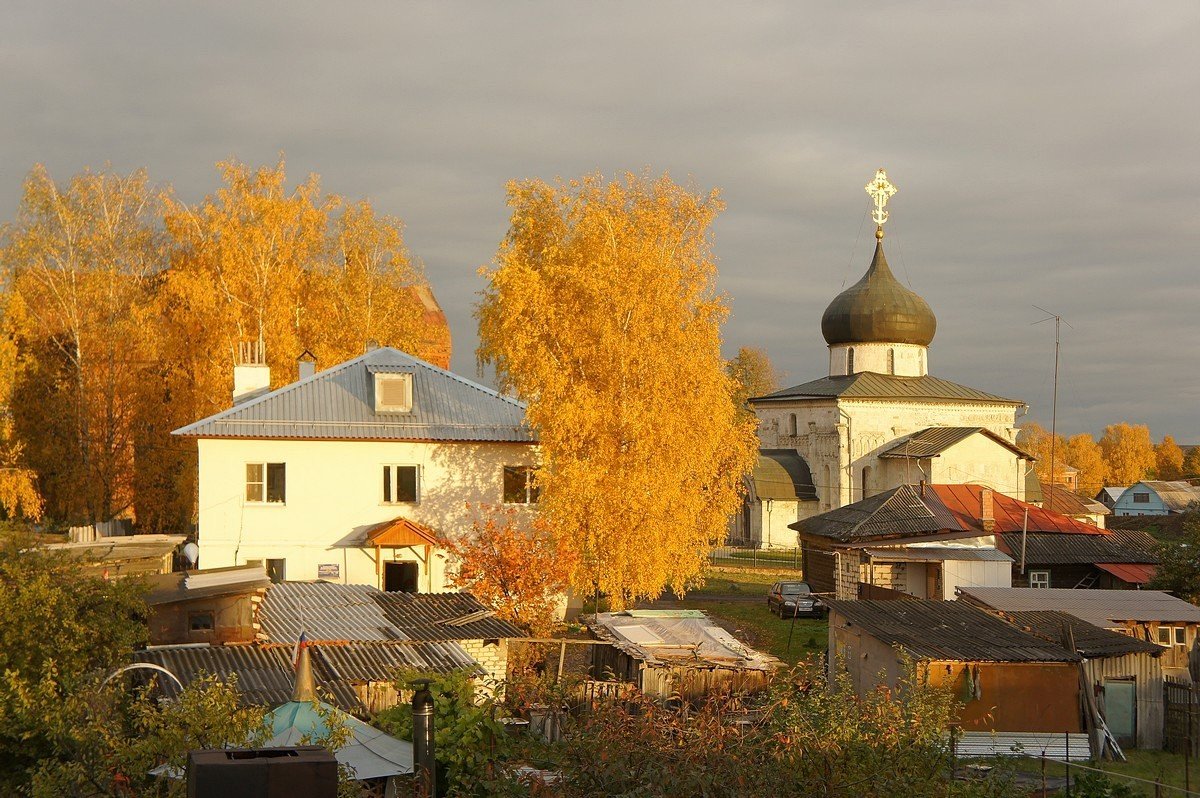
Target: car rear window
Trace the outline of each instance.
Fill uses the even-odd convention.
[[[811,592],[810,586],[803,582],[790,582],[788,583],[781,583],[780,590],[781,594],[789,594],[793,595],[800,594],[806,594]]]

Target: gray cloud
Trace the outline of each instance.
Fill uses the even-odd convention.
[[[427,3],[16,5],[6,15],[0,82],[7,124],[0,126],[0,216],[12,217],[24,173],[39,160],[61,179],[86,165],[144,166],[190,200],[216,188],[215,162],[228,156],[268,163],[284,150],[294,179],[316,170],[328,191],[369,198],[406,221],[408,243],[424,263],[455,332],[457,370],[473,372],[475,269],[490,260],[505,229],[504,184],[508,179],[650,169],[722,189],[728,208],[716,225],[722,288],[733,300],[726,346],[762,345],[796,383],[825,373],[826,359],[818,318],[831,297],[865,270],[872,242],[861,185],[883,164],[899,187],[886,245],[894,271],[928,299],[940,319],[930,363],[938,375],[1029,401],[1032,417],[1048,423],[1053,333],[1033,303],[1065,315],[1059,424],[1071,433],[1126,419],[1151,423],[1153,433],[1200,443],[1196,258],[1200,58],[1194,45],[1200,10],[1194,3],[857,4]]]

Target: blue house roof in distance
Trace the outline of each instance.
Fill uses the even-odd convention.
[[[525,405],[486,387],[391,348],[379,348],[174,431],[175,435],[199,438],[372,440],[421,441],[484,441],[534,443],[536,438],[524,423]],[[412,411],[407,413],[376,413],[374,391],[375,373],[412,373]]]

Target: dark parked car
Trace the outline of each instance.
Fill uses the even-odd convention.
[[[812,617],[822,617],[826,609],[805,581],[781,581],[774,584],[771,588],[767,598],[768,609],[782,618],[803,616]]]

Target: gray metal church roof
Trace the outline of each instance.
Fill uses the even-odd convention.
[[[860,372],[855,374],[825,377],[749,400],[753,404],[770,401],[825,399],[831,398],[850,399],[875,399],[929,401],[961,401],[990,404],[1021,405],[1020,401],[1006,398],[929,375],[910,377],[880,374],[872,372]]]
[[[534,443],[537,439],[525,424],[525,405],[493,390],[386,346],[375,350],[174,431],[176,435],[200,438],[483,441]],[[376,413],[374,402],[374,373],[412,373],[412,410],[408,414]]]

